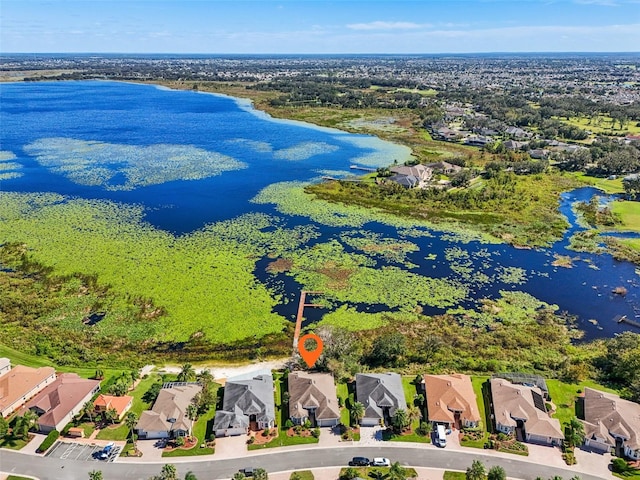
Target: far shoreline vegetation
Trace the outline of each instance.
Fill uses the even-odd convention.
[[[0,354],[30,362],[54,362],[64,368],[138,368],[142,361],[137,352],[145,351],[145,363],[214,362],[241,362],[250,359],[284,358],[289,355],[292,324],[281,319],[256,336],[216,342],[201,334],[181,341],[146,337],[152,322],[164,322],[163,306],[141,296],[128,296],[99,277],[59,270],[24,252],[20,241],[0,246],[0,286],[0,311],[7,334]],[[459,315],[413,316],[382,313],[383,321],[371,323],[372,328],[350,333],[352,350],[332,358],[329,351],[323,367],[340,376],[348,376],[360,368],[393,369],[408,373],[457,371],[484,374],[499,371],[529,371],[572,383],[593,378],[622,390],[627,398],[640,398],[639,372],[631,360],[640,354],[640,335],[629,333],[616,338],[582,343],[570,317],[518,297],[505,297],[485,304],[489,319],[480,324],[470,311]],[[472,199],[476,204],[469,209],[469,198],[451,201],[445,209],[426,201],[416,210],[415,192],[377,186],[373,181],[358,183],[328,182],[307,187],[306,192],[327,201],[371,207],[410,218],[427,216],[465,223],[470,229],[518,246],[543,246],[561,237],[567,225],[557,211],[559,193],[586,184],[614,193],[624,192],[620,179],[606,180],[613,175],[588,176],[580,169],[554,169],[527,176],[502,171],[467,188],[481,192],[490,187],[497,197]],[[425,126],[430,111],[407,108],[388,109],[377,107],[364,108],[278,104],[283,91],[255,88],[256,82],[175,81],[158,78],[145,82],[180,89],[204,91],[251,99],[255,107],[277,118],[293,119],[355,133],[368,133],[411,148],[419,163],[456,160],[471,168],[481,169],[493,162],[517,163],[525,157],[434,139]],[[137,337],[104,335],[98,343],[92,326],[85,323],[86,312],[101,313],[107,304],[119,306],[118,324],[130,328],[136,320]],[[640,242],[611,239],[608,244],[618,257],[639,262]],[[512,301],[526,313],[510,322],[491,313],[508,309]],[[41,322],[42,317],[55,318],[74,310],[73,319],[61,328]],[[623,208],[615,228],[638,227]],[[379,128],[375,121],[393,116],[393,128]],[[340,327],[329,327],[337,335],[347,335]],[[518,192],[518,199],[499,191]],[[577,129],[583,123],[566,120]],[[434,98],[432,91],[421,96]],[[582,160],[571,158],[562,162]]]

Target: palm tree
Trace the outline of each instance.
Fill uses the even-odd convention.
[[[186,382],[194,380],[196,378],[196,374],[195,370],[191,364],[187,363],[183,365],[181,370],[176,379],[180,382]]]
[[[401,431],[409,425],[410,423],[406,409],[397,409],[392,419],[392,424],[397,431]]]
[[[487,476],[487,480],[506,480],[507,476],[505,470],[500,466],[493,466],[488,472]]]
[[[125,418],[125,425],[129,428],[134,450],[137,450],[135,441],[135,437],[133,429],[134,429],[138,421],[138,419],[137,415],[133,412],[128,412]]]
[[[422,413],[419,407],[413,405],[407,408],[407,417],[410,425],[419,420],[422,418]]]
[[[569,422],[565,423],[565,439],[571,447],[575,447],[582,444],[584,440],[585,435],[584,426],[581,421],[578,420],[577,417],[573,417]]]
[[[101,471],[94,470],[94,471],[89,472],[89,480],[103,480],[103,475]]]
[[[399,462],[394,462],[391,466],[389,472],[389,480],[406,480],[407,476],[407,473],[405,468],[401,466]]]
[[[478,460],[474,460],[471,466],[467,468],[466,473],[466,480],[485,480],[485,472],[486,472],[484,464]]]
[[[94,403],[89,400],[83,405],[82,412],[83,416],[87,415],[92,423],[93,420],[92,415],[94,411]]]
[[[204,391],[204,389],[205,389],[214,382],[214,378],[209,370],[205,368],[200,371],[196,376],[196,380],[202,385]]]
[[[114,408],[108,408],[104,414],[105,416],[105,420],[106,420],[112,423],[110,424],[115,424],[118,419],[118,414],[116,409]]]
[[[191,422],[190,425],[189,433],[189,437],[193,436],[192,435],[193,424],[195,421],[197,417],[198,409],[196,405],[192,403],[188,405],[186,410],[187,416]]]
[[[354,424],[357,425],[363,417],[364,415],[365,409],[363,404],[359,402],[355,402],[351,405],[350,410],[351,417],[352,419]]]

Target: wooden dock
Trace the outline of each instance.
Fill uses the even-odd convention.
[[[306,298],[307,294],[321,294],[324,292],[312,291],[306,291],[302,290],[300,296],[297,315],[293,341],[293,345],[294,353],[297,351],[297,347],[300,336],[301,329],[304,311],[305,307],[321,307],[324,305],[310,303],[306,303]]]
[[[640,322],[630,319],[625,315],[619,315],[613,318],[618,323],[624,323],[635,327],[640,328]]]
[[[359,170],[369,172],[376,172],[376,170],[375,168],[363,167],[356,165],[350,165],[350,169],[357,170]]]

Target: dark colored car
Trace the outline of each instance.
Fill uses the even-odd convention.
[[[353,457],[351,461],[349,463],[350,466],[368,466],[370,465],[370,461],[368,458],[364,457]]]
[[[244,474],[245,477],[253,477],[254,473],[254,468],[244,468],[239,470],[240,472],[240,473]]]

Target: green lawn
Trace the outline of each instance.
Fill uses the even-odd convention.
[[[390,467],[348,467],[351,469],[355,469],[358,473],[359,478],[365,479],[370,478],[377,478],[376,472],[380,472],[382,478],[387,478],[389,473]],[[404,467],[406,472],[406,478],[417,478],[417,473],[415,469],[408,467]],[[339,474],[339,477],[342,477],[347,469],[348,468],[342,468]],[[393,463],[393,459],[390,459],[392,463]]]
[[[298,475],[300,479],[301,480],[314,480],[314,476],[312,471],[308,470],[302,470],[304,471],[300,471],[292,472],[290,479],[291,479],[294,473]]]
[[[425,443],[431,443],[430,435],[424,436],[419,435],[414,431],[419,427],[419,422],[415,422],[412,426],[414,430],[411,434],[407,435],[397,435],[388,433],[389,431],[387,430],[383,432],[383,440],[387,441],[402,442]]]
[[[488,439],[487,424],[491,429],[491,421],[487,414],[487,411],[489,407],[488,390],[488,381],[490,377],[486,376],[472,376],[471,379],[472,385],[476,398],[476,400],[481,420],[479,426],[479,430],[483,431],[482,439],[474,440],[460,440],[461,446],[477,448],[484,448],[484,445]],[[483,390],[483,386],[486,386],[486,396]]]
[[[444,473],[443,480],[466,480],[466,474],[467,473],[463,472],[445,471]]]
[[[7,480],[32,480],[32,478],[28,477],[19,476],[15,475],[9,475],[7,478]]]
[[[416,376],[402,376],[402,384],[406,400],[407,406],[413,405],[414,398],[418,392],[416,386],[412,383]]]
[[[143,401],[142,397],[156,381],[160,381],[161,377],[157,374],[152,374],[143,379],[133,391],[128,393],[130,395],[134,398],[130,411],[135,413],[139,417],[143,410],[150,409],[152,405]],[[114,441],[125,440],[129,434],[129,430],[124,423],[116,428],[106,428],[100,431],[96,438],[102,440],[112,440]]]
[[[636,121],[628,121],[624,129],[620,130],[620,126],[616,120],[615,128],[612,128],[612,123],[613,119],[607,115],[597,115],[591,119],[587,117],[570,117],[568,121],[566,118],[553,117],[562,122],[597,134],[601,133],[617,135],[623,136],[628,133],[631,134],[636,134],[640,133],[640,127],[638,127]]]
[[[640,470],[636,470],[635,472],[628,472],[624,474],[617,473],[613,473],[613,475],[622,479],[629,480],[640,480]]]
[[[346,426],[350,426],[350,413],[348,407],[353,399],[354,398],[350,397],[348,386],[346,383],[339,383],[336,385],[337,391],[337,397],[342,399],[343,404],[343,408],[341,410],[341,423]]]
[[[622,224],[617,226],[615,229],[629,231],[640,231],[640,202],[632,201],[616,201],[612,203],[612,212],[620,218]]]
[[[573,174],[577,179],[589,184],[601,190],[606,193],[623,193],[624,191],[621,177],[614,180],[609,180],[605,178],[589,176],[583,172],[577,172]]]
[[[577,414],[575,407],[578,396],[578,390],[583,392],[585,387],[588,387],[612,393],[618,393],[616,391],[598,384],[591,380],[581,382],[577,384],[570,384],[553,379],[546,379],[552,401],[556,406],[557,410],[553,416],[559,420],[562,426]]]
[[[9,435],[0,440],[0,448],[3,448],[15,450],[19,450],[23,448],[29,441],[18,438],[11,435]]]

